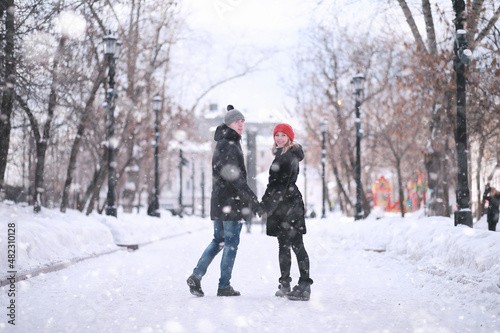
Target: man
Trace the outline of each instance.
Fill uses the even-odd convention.
[[[214,222],[214,238],[203,253],[187,282],[192,294],[200,297],[204,296],[201,286],[201,280],[215,256],[223,249],[221,264],[221,273],[218,287],[217,296],[239,296],[240,292],[234,290],[230,283],[232,272],[237,251],[242,224],[240,220],[249,220],[252,216],[252,208],[260,212],[260,207],[256,196],[247,184],[247,176],[242,148],[240,143],[245,121],[244,115],[229,104],[222,124],[217,127],[214,138],[217,143],[212,158],[212,182],[213,186],[211,198],[211,218]]]
[[[488,230],[492,231],[496,231],[496,226],[498,222],[499,218],[500,193],[496,188],[492,187],[487,183],[483,197],[483,201],[488,201],[487,216]]]

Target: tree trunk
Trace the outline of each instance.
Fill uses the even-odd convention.
[[[349,195],[344,188],[342,180],[339,174],[338,168],[336,164],[330,158],[330,162],[332,166],[334,173],[339,193],[341,193],[344,199],[343,201],[345,206],[343,207],[345,214],[348,211],[347,206],[353,207],[352,201],[350,200]]]
[[[362,203],[363,207],[363,213],[364,211],[363,218],[369,217],[368,216],[371,212],[371,208],[369,200],[366,197],[366,193],[363,186],[361,186]]]
[[[412,14],[405,0],[398,0],[398,2],[403,11],[404,15],[413,35],[415,40],[417,44],[417,49],[420,51],[426,51],[424,42],[423,41],[422,37],[418,29]]]
[[[105,70],[105,66],[101,66],[98,77],[99,79],[94,81],[94,84],[90,93],[90,95],[86,103],[85,109],[81,116],[76,135],[72,146],[69,163],[68,165],[66,181],[64,186],[60,211],[64,213],[67,209],[69,194],[70,187],[72,183],[75,169],[76,169],[76,163],[79,151],[81,140],[85,130],[87,120],[92,110],[95,99],[96,94],[104,78]]]
[[[446,156],[446,152],[450,151],[449,143],[447,139],[445,142],[445,148],[443,154],[443,158],[441,162],[442,167],[441,169],[441,173],[443,181],[440,185],[442,185],[443,200],[444,212],[443,216],[450,217],[452,212],[451,211],[450,203],[449,190],[451,182],[451,174],[447,171],[450,170],[450,160],[448,156]]]
[[[95,191],[97,186],[100,191],[100,188],[104,179],[107,174],[107,154],[108,150],[104,148],[102,157],[100,159],[100,163],[98,168],[94,172],[93,178],[86,191],[82,199],[78,204],[77,209],[82,212],[87,204],[89,198]]]
[[[35,169],[34,204],[34,212],[36,213],[40,212],[42,204],[42,200],[41,196],[44,192],[43,175],[44,172],[45,158],[47,146],[47,142],[43,140],[36,143],[37,159]]]
[[[5,37],[4,61],[3,65],[5,71],[2,79],[5,83],[3,90],[0,114],[0,200],[2,200],[4,191],[5,174],[7,163],[7,159],[10,143],[11,121],[11,116],[13,108],[14,96],[14,91],[16,80],[16,64],[14,52],[14,39],[15,33],[14,10],[8,10],[8,8],[14,8],[14,0],[3,0],[0,2],[0,6],[2,9],[2,15],[6,12],[5,29],[4,39]]]
[[[50,131],[57,100],[56,90],[56,86],[58,82],[58,73],[59,61],[62,54],[65,42],[68,37],[62,36],[59,41],[58,47],[55,54],[52,69],[52,79],[49,97],[47,115],[43,128],[43,137],[38,136],[38,139],[36,143],[37,147],[37,159],[35,171],[35,181],[34,204],[34,212],[37,213],[41,210],[41,196],[44,192],[44,178],[45,156],[49,139],[50,139]]]
[[[427,37],[428,50],[431,55],[436,55],[437,53],[437,46],[436,37],[433,20],[431,7],[430,2],[429,0],[422,0],[422,6],[424,17],[426,27]]]
[[[477,165],[476,172],[476,178],[477,200],[478,206],[477,208],[476,219],[479,220],[483,214],[484,206],[484,202],[483,204],[482,200],[481,181],[480,183],[481,176],[481,172],[482,160],[484,156],[484,151],[486,143],[485,139],[481,140],[478,152],[478,156],[476,161]]]
[[[398,185],[399,199],[401,216],[404,218],[405,214],[404,205],[404,194],[402,178],[401,169],[401,162],[398,158],[396,162],[397,175],[398,181]]]
[[[90,215],[92,212],[94,208],[96,201],[98,202],[99,196],[100,191],[106,177],[108,168],[104,167],[99,170],[98,175],[96,182],[93,187],[92,196],[86,210],[86,215]],[[99,215],[100,214],[106,205],[106,203],[104,203],[103,208],[98,208]]]
[[[435,151],[427,154],[425,163],[428,175],[428,187],[429,191],[428,196],[428,216],[446,216],[446,204],[444,198],[443,180],[442,164],[444,160],[443,153],[439,151]]]

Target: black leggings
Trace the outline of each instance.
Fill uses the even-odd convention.
[[[487,214],[488,229],[491,231],[496,231],[496,226],[498,222],[499,218],[498,206],[496,209],[488,209]]]
[[[303,235],[300,233],[295,233],[292,235],[288,232],[282,232],[277,235],[279,247],[279,262],[281,274],[279,281],[282,284],[289,285],[291,281],[290,273],[291,263],[291,253],[290,248],[292,248],[297,258],[298,266],[300,274],[300,280],[309,280],[309,258],[304,246],[303,239]]]

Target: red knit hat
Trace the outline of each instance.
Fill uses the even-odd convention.
[[[275,136],[277,132],[281,132],[287,135],[293,143],[294,137],[294,133],[293,129],[290,125],[285,123],[280,123],[282,124],[279,124],[274,128],[273,137]]]

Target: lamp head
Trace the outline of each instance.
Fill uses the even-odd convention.
[[[326,120],[323,119],[320,123],[320,129],[322,133],[326,132],[327,128],[327,124]]]
[[[162,106],[162,98],[158,95],[156,95],[153,99],[153,110],[156,111],[160,111]]]
[[[462,29],[458,29],[456,32],[456,50],[458,57],[462,63],[467,65],[468,64],[472,61],[473,57],[472,51],[467,48],[468,42],[467,37],[466,30]]]
[[[467,38],[466,31],[463,29],[458,29],[456,32],[456,39],[459,44],[467,43]]]
[[[358,72],[352,79],[351,82],[352,86],[353,84],[354,92],[357,93],[361,93],[363,90],[363,85],[365,78],[362,74]]]
[[[108,55],[112,56],[116,53],[117,39],[116,37],[109,32],[108,35],[107,35],[103,37],[104,47],[104,51],[105,55]]]
[[[465,49],[459,51],[459,57],[460,61],[466,65],[470,64],[473,58],[473,54],[471,50],[467,49]]]

